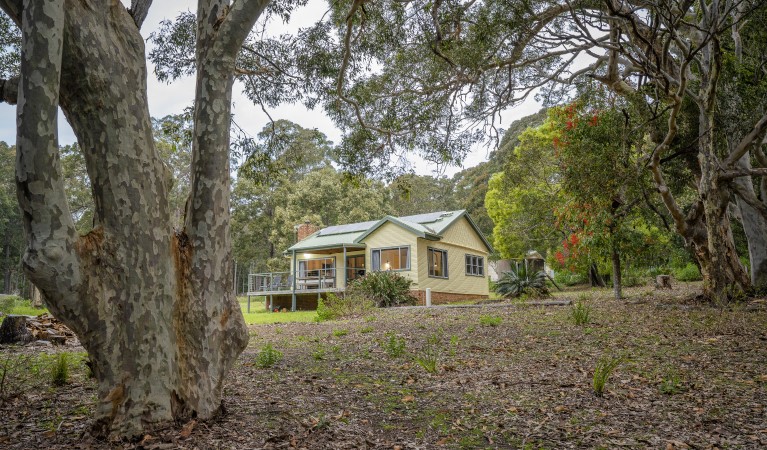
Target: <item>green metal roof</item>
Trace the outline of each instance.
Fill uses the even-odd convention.
[[[493,248],[464,209],[456,211],[443,211],[402,217],[386,216],[378,221],[363,222],[326,227],[288,248],[287,252],[300,251],[320,250],[345,247],[350,248],[365,248],[364,239],[385,223],[390,222],[410,231],[419,237],[431,240],[439,240],[445,230],[455,223],[462,217],[466,217],[470,224],[491,253]]]

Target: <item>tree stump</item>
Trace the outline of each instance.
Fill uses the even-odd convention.
[[[0,344],[21,343],[25,344],[30,342],[35,339],[29,331],[26,326],[27,317],[22,315],[7,315],[0,326]]]
[[[658,289],[672,289],[671,283],[671,279],[670,275],[657,275],[656,277],[655,284],[655,288]]]

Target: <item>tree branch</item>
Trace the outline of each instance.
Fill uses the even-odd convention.
[[[767,112],[754,126],[750,132],[742,139],[736,148],[727,158],[724,162],[724,166],[727,167],[734,165],[742,156],[746,154],[754,144],[760,142],[767,127]]]
[[[137,27],[140,29],[143,23],[147,16],[153,0],[131,0],[131,6],[129,10],[130,15],[132,16]]]
[[[13,20],[20,26],[21,22],[21,12],[23,8],[23,0],[0,0],[0,8]]]
[[[232,56],[236,56],[255,23],[271,0],[235,0],[230,7],[227,15],[224,17],[219,30],[219,38],[223,46]]]
[[[767,176],[767,168],[753,168],[749,169],[732,170],[723,172],[719,175],[719,180],[730,180],[741,177],[752,176]]]
[[[767,220],[767,205],[758,199],[754,193],[748,190],[743,188],[739,183],[732,183],[732,186],[736,194],[742,199],[750,206],[756,210]]]
[[[28,0],[22,14],[22,46],[19,103],[17,107],[17,148],[16,173],[17,195],[22,214],[27,246],[22,263],[29,278],[50,301],[49,305],[57,316],[74,324],[77,332],[85,332],[85,320],[82,316],[83,306],[78,293],[81,282],[79,257],[76,251],[78,236],[68,207],[58,152],[57,120],[62,62],[64,26],[65,20],[64,0],[52,0],[41,2]]]
[[[10,79],[0,79],[0,102],[5,102],[9,104],[16,104],[18,96],[18,85],[19,81],[18,76]]]

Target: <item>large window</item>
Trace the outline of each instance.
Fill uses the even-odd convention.
[[[372,271],[385,271],[406,270],[410,269],[410,247],[393,247],[389,248],[374,249],[371,251],[372,263]]]
[[[448,278],[448,255],[446,250],[428,248],[428,257],[429,277]]]
[[[304,260],[298,260],[298,277],[316,277],[321,276],[325,278],[335,276],[335,258],[332,257],[328,258],[320,258]]]
[[[480,256],[465,254],[466,275],[480,276],[484,276],[484,258]]]

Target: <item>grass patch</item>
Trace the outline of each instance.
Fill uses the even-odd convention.
[[[499,326],[502,322],[502,317],[498,316],[490,315],[482,315],[479,319],[480,325],[487,327],[494,327]]]
[[[312,322],[316,316],[315,311],[278,312],[274,313],[266,310],[264,297],[257,297],[251,298],[251,312],[247,314],[247,298],[238,298],[246,324],[250,325],[259,324],[289,323],[296,322]]]
[[[576,326],[581,326],[589,324],[591,321],[591,307],[582,303],[583,302],[579,301],[571,308],[571,316]]]
[[[256,366],[260,368],[270,368],[277,364],[283,357],[283,353],[273,348],[272,344],[266,344],[259,353],[257,358],[255,362]]]
[[[593,374],[593,392],[599,397],[603,397],[607,382],[614,371],[622,361],[622,358],[616,357],[610,358],[603,358],[599,360]]]
[[[404,338],[399,337],[393,333],[387,333],[387,339],[383,345],[384,350],[389,357],[396,358],[402,356],[404,353],[406,345],[406,342]]]

